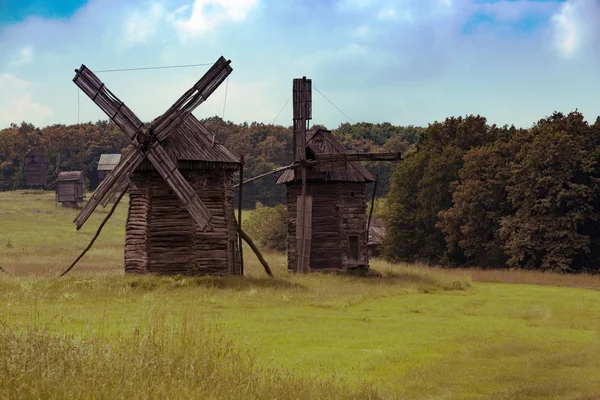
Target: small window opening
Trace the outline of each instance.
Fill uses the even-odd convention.
[[[359,257],[359,243],[358,236],[356,235],[351,235],[349,236],[348,237],[348,256],[350,260],[358,261]]]
[[[353,192],[351,192],[351,197],[355,198],[353,197],[355,197],[355,193]]]

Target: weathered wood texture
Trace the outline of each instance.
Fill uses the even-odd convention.
[[[239,275],[241,271],[238,257],[237,232],[238,228],[234,216],[232,182],[232,172],[225,170],[206,170],[180,171],[184,177],[199,196],[212,215],[212,231],[204,231],[194,221],[179,198],[157,172],[138,170],[132,174],[132,183],[130,197],[130,206],[126,231],[125,272],[142,273],[212,275]]]
[[[28,186],[46,186],[46,157],[42,149],[35,149],[28,153],[26,157],[25,164],[26,182]]]
[[[82,171],[66,171],[59,173],[57,180],[56,189],[58,201],[66,205],[72,206],[83,201],[84,195],[84,176]]]
[[[368,265],[367,248],[365,185],[361,183],[343,182],[311,182],[307,187],[307,195],[312,196],[312,236],[310,254],[310,270],[345,270],[349,268]],[[297,183],[289,183],[287,187],[286,201],[287,205],[288,239],[288,270],[296,272],[298,267],[296,249],[297,197],[301,194],[301,185]],[[358,260],[350,260],[348,236],[358,236]]]
[[[331,159],[331,154],[342,154],[346,152],[345,148],[338,142],[328,130],[320,128],[311,132],[312,136],[306,146],[308,162],[309,166],[307,176],[307,180],[357,182],[374,182],[375,178],[359,161],[338,161],[335,168],[325,168],[326,164],[331,166],[332,162],[327,162],[321,167],[321,163],[318,161],[321,154],[328,154]],[[281,174],[277,181],[277,184],[283,184],[301,179],[301,168],[296,168],[287,170]]]

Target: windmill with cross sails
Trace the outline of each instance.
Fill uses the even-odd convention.
[[[117,98],[93,72],[84,65],[77,69],[73,82],[130,138],[130,145],[114,169],[108,173],[74,221],[78,230],[82,227],[99,204],[105,205],[116,195],[117,200],[88,247],[63,274],[69,271],[91,246],[123,195],[129,190],[129,206],[126,225],[125,250],[125,273],[189,274],[200,275],[243,275],[243,263],[241,239],[245,235],[235,219],[233,196],[233,173],[242,170],[243,162],[226,148],[191,112],[206,100],[232,72],[230,62],[221,56],[204,76],[186,92],[163,114],[146,125],[121,101]]]

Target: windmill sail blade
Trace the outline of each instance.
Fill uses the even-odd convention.
[[[178,170],[176,165],[169,157],[161,145],[156,141],[151,147],[146,154],[148,159],[167,183],[180,199],[188,211],[191,217],[194,219],[201,229],[212,230],[210,223],[212,216],[210,212],[190,185]]]
[[[190,113],[213,93],[232,71],[229,60],[228,62],[222,55],[217,61],[201,79],[190,89],[183,95],[160,117],[153,121],[150,128],[160,141],[164,139],[177,129],[177,128],[186,117]]]
[[[90,198],[88,202],[74,221],[78,230],[81,228],[98,205],[108,196],[112,196],[114,191],[124,187],[129,181],[131,174],[144,159],[145,155],[142,151],[134,147],[129,150],[121,159],[117,165],[105,178],[100,184]]]
[[[106,113],[109,118],[127,134],[131,140],[143,125],[139,119],[124,103],[115,96],[93,72],[83,64],[76,72],[73,82],[95,103]]]

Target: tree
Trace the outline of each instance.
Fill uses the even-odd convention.
[[[515,145],[519,142],[515,140],[511,142],[499,141],[492,145],[475,148],[466,153],[463,166],[459,172],[459,180],[452,196],[452,207],[439,213],[438,227],[443,231],[449,252],[455,252],[459,247],[470,262],[482,267],[504,267],[506,260],[504,252],[504,241],[500,238],[499,231],[502,218],[513,214],[513,210],[506,189],[507,183],[510,178],[510,163],[514,155]]]
[[[422,134],[416,150],[400,163],[392,178],[390,192],[388,196],[387,237],[384,246],[384,254],[387,258],[397,260],[423,260],[431,262],[463,262],[463,256],[458,247],[452,252],[447,252],[443,233],[437,225],[439,213],[451,207],[452,203],[453,182],[459,178],[458,173],[463,163],[463,156],[470,148],[491,143],[504,133],[503,129],[487,125],[486,119],[480,116],[469,116],[464,118],[448,118],[442,123],[437,122],[430,125]]]
[[[532,140],[522,146],[511,166],[511,176],[507,187],[508,199],[515,210],[515,215],[504,217],[501,222],[500,234],[505,243],[505,252],[509,257],[507,264],[512,267],[558,271],[569,271],[579,269],[574,261],[590,253],[590,236],[583,229],[588,222],[597,220],[593,205],[597,197],[598,184],[593,174],[597,165],[597,151],[588,147],[595,140],[591,137],[589,127],[580,113],[574,112],[567,116],[557,113],[541,121],[531,130]]]

